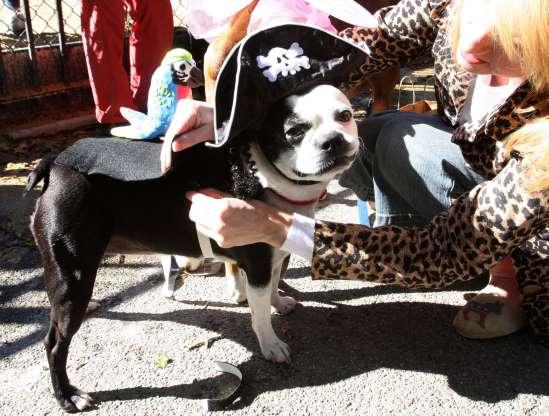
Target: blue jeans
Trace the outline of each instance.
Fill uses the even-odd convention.
[[[349,170],[340,177],[340,185],[354,190],[360,200],[375,200],[376,214],[374,226],[391,225],[405,226],[426,224],[435,216],[447,209],[455,198],[482,182],[483,178],[472,170],[466,163],[458,146],[451,142],[452,128],[443,123],[438,116],[431,115],[393,111],[375,114],[359,124],[359,133],[364,143],[361,152]]]

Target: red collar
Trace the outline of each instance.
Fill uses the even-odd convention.
[[[316,204],[325,195],[328,191],[324,190],[319,197],[314,199],[308,200],[294,200],[286,197],[280,194],[271,188],[266,188],[270,191],[277,197],[290,204],[294,205],[303,206]]]

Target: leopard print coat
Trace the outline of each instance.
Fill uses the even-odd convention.
[[[526,81],[503,103],[478,122],[458,125],[459,113],[467,95],[471,78],[452,62],[448,21],[450,0],[403,0],[396,6],[380,10],[377,14],[379,25],[377,29],[352,28],[342,32],[343,36],[370,50],[370,56],[352,76],[346,86],[352,86],[367,74],[379,71],[397,63],[403,64],[430,47],[435,61],[435,86],[439,115],[456,129],[452,139],[461,147],[465,160],[488,180],[457,199],[447,211],[434,218],[428,226],[406,228],[389,226],[371,229],[360,225],[318,222],[316,226],[312,270],[313,279],[354,279],[401,285],[405,287],[441,288],[456,282],[478,277],[506,256],[510,255],[517,270],[517,278],[523,298],[523,308],[535,333],[549,346],[549,197],[547,193],[531,194],[522,186],[523,170],[519,154],[508,160],[504,160],[501,143],[507,135],[534,118],[549,114],[548,96],[536,94]]]

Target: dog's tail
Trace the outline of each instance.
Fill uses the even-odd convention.
[[[27,179],[27,183],[23,192],[23,196],[26,196],[30,190],[34,188],[40,181],[44,180],[44,184],[42,192],[46,189],[49,181],[49,175],[51,167],[54,161],[58,154],[52,154],[43,158],[38,164],[32,172],[28,175]]]

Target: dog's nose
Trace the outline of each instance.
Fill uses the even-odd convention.
[[[334,133],[326,136],[320,144],[321,151],[330,152],[336,152],[342,149],[345,144],[345,140],[343,134],[338,132],[334,132]]]

